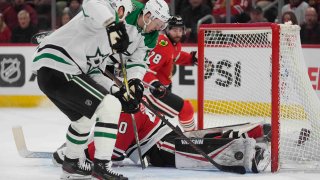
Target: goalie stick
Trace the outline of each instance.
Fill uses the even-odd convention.
[[[28,150],[27,146],[26,145],[25,139],[22,128],[21,126],[14,126],[13,128],[12,126],[12,131],[17,150],[20,156],[24,158],[52,158],[52,152],[44,152],[32,151]]]
[[[225,172],[232,172],[240,174],[245,174],[246,172],[245,168],[242,166],[227,166],[221,165],[217,163],[211,158],[202,150],[196,145],[190,139],[184,135],[180,129],[173,126],[166,118],[151,107],[151,105],[150,105],[144,101],[141,101],[142,104],[158,117],[167,125],[179,136],[185,140],[186,140],[189,145],[196,151],[200,154],[216,167],[218,169]],[[123,83],[116,77],[113,74],[106,70],[105,72],[105,76],[106,75],[112,79],[119,87],[123,86]]]

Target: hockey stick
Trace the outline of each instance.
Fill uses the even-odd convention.
[[[245,174],[246,172],[245,168],[242,166],[227,166],[221,165],[217,163],[211,158],[201,149],[196,145],[187,137],[185,136],[179,128],[174,127],[164,116],[159,113],[150,105],[144,101],[142,99],[141,103],[146,107],[153,113],[158,117],[167,125],[179,136],[188,142],[188,143],[191,147],[205,158],[211,163],[218,169],[225,172],[232,172],[241,174]],[[116,77],[111,73],[109,71],[105,71],[105,74],[109,77],[113,79],[114,81],[119,87],[123,86],[123,83]]]
[[[135,139],[137,146],[138,153],[141,164],[142,170],[144,170],[147,166],[145,162],[142,157],[142,155],[140,143],[138,136],[138,132],[135,117],[134,119],[134,114],[130,113],[131,116],[133,127]],[[129,87],[127,77],[127,75],[123,59],[121,53],[119,53],[119,55],[123,76],[125,88],[128,96],[128,98],[130,98]]]
[[[54,31],[45,31],[43,32],[37,33],[32,36],[31,41],[32,44],[37,44],[37,45],[41,43],[44,38],[52,33]]]
[[[196,151],[204,157],[218,169],[222,171],[228,172],[232,172],[241,174],[245,174],[246,172],[245,168],[242,166],[227,166],[221,165],[217,163],[211,158],[202,150],[196,145],[192,142],[190,138],[186,137],[179,128],[175,128],[166,118],[155,110],[154,111],[153,107],[144,101],[141,101],[144,106],[146,107],[153,113],[158,117],[168,126],[179,136],[188,142],[189,145]]]
[[[52,158],[52,152],[42,152],[32,151],[28,150],[27,146],[26,145],[24,136],[23,131],[21,126],[14,126],[13,128],[12,126],[12,131],[14,138],[14,142],[15,140],[16,147],[20,156],[24,158]]]

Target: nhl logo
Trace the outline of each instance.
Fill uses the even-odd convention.
[[[21,87],[24,85],[25,81],[25,59],[23,55],[19,54],[0,54],[0,87]]]
[[[0,66],[0,76],[2,80],[10,84],[11,84],[19,80],[21,76],[20,63],[20,61],[16,58],[5,58],[1,61]]]

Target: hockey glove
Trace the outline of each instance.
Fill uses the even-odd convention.
[[[160,99],[166,96],[167,94],[167,88],[162,84],[158,81],[153,82],[151,85],[155,88],[150,88],[150,91],[153,96],[159,99]]]
[[[144,87],[141,80],[139,79],[133,78],[135,79],[130,79],[128,82],[129,87],[131,95],[133,95],[135,99],[139,102],[140,102],[143,96]]]
[[[122,106],[122,110],[124,113],[128,113],[132,114],[138,112],[140,108],[139,103],[136,99],[131,96],[132,97],[129,97],[126,91],[124,86],[123,85],[120,89],[118,86],[114,85],[113,85],[110,90],[110,93],[116,97],[117,98],[118,98]]]
[[[115,53],[122,53],[126,51],[129,45],[129,37],[126,31],[125,24],[122,22],[116,23],[114,22],[112,23],[106,27],[107,32],[110,45],[114,52]]]
[[[192,63],[195,65],[199,64],[198,63],[198,56],[197,51],[191,51],[190,54],[192,57]]]

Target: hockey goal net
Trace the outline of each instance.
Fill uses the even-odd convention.
[[[198,128],[210,127],[250,122],[258,122],[271,123],[272,130],[271,147],[271,171],[274,172],[280,169],[319,169],[320,165],[320,102],[310,83],[302,52],[299,34],[300,30],[299,26],[291,25],[282,25],[266,23],[258,24],[225,24],[203,25],[199,28],[198,41],[199,58],[198,65]]]

